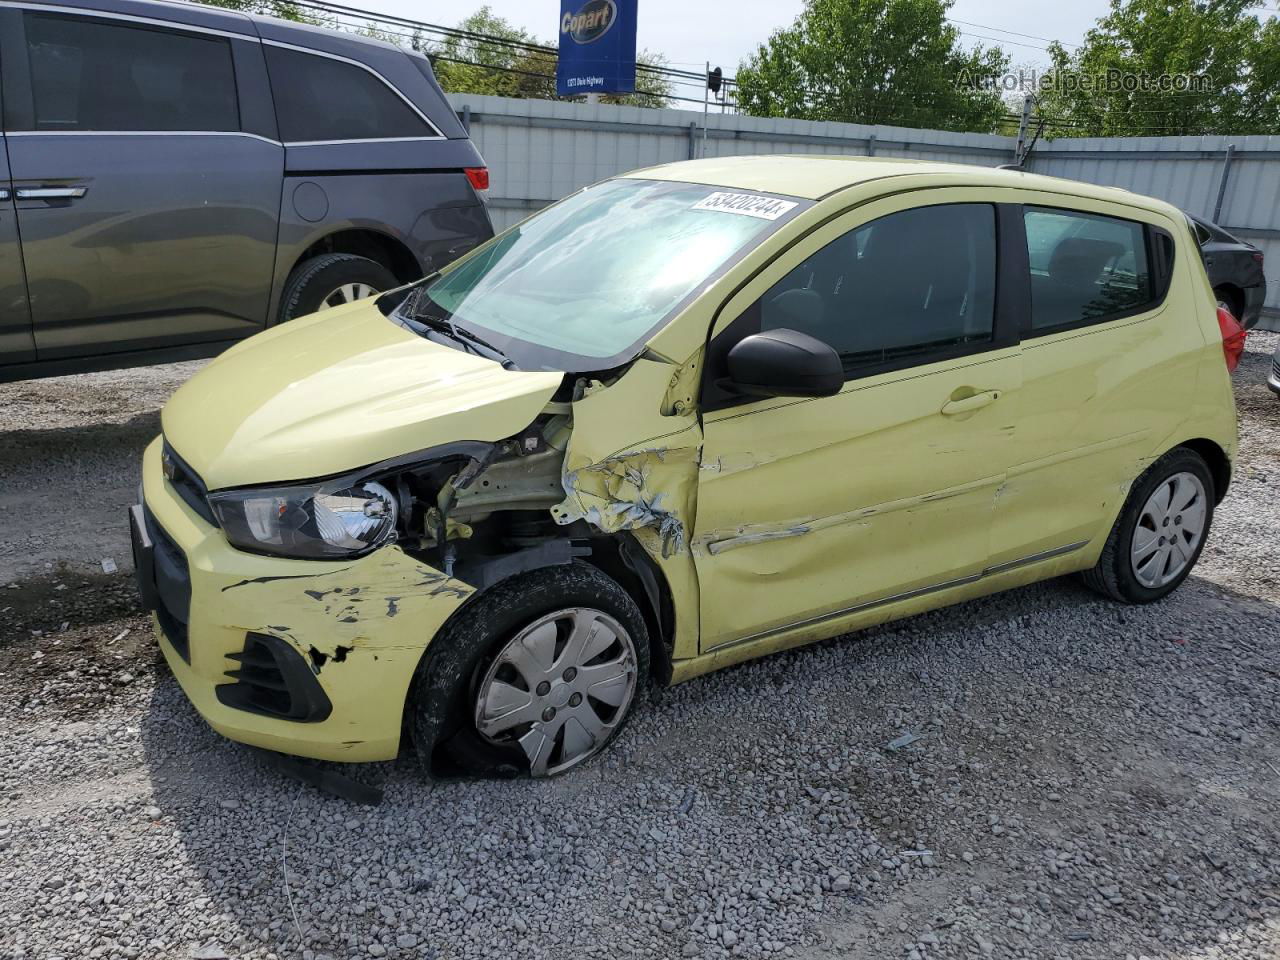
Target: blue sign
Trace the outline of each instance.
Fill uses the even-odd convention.
[[[591,93],[630,93],[635,91],[637,0],[560,0],[559,49],[557,72],[557,95],[564,96]]]

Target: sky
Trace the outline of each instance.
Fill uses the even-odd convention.
[[[638,0],[638,48],[664,54],[673,67],[701,69],[706,61],[722,67],[726,76],[735,73],[739,62],[774,30],[792,23],[803,7],[802,0]],[[1078,44],[1093,22],[1109,10],[1108,0],[1080,0],[1052,3],[1028,3],[1023,0],[957,0],[949,15],[952,19],[1060,41],[1065,45]],[[454,25],[482,5],[485,0],[348,0],[350,5],[444,25]],[[556,42],[559,0],[487,0],[494,12],[549,43]],[[964,32],[981,36],[962,36],[964,43],[991,46],[989,38],[1000,38],[1014,65],[1046,65],[1045,41],[964,24],[955,24]]]

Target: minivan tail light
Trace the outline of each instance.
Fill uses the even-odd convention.
[[[1252,255],[1254,260],[1260,264],[1264,264],[1264,253],[1260,251],[1255,251]]]
[[[489,172],[486,167],[479,167],[477,168],[465,168],[464,171],[472,188],[483,195],[487,194],[490,184]]]
[[[1247,331],[1242,327],[1229,310],[1223,307],[1217,307],[1217,317],[1222,339],[1224,355],[1229,372],[1235,372],[1244,351],[1247,335]]]

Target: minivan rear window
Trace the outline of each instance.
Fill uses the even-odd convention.
[[[369,70],[331,57],[268,45],[265,50],[281,137],[286,143],[429,137],[437,134],[398,94]]]
[[[230,44],[226,39],[67,15],[28,13],[24,16],[33,94],[36,131],[181,131],[212,132],[237,131],[240,127],[236,85]]]

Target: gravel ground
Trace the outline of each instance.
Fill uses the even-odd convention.
[[[356,807],[279,778],[245,749],[214,736],[191,710],[158,659],[125,580],[62,567],[0,590],[0,957],[489,958],[673,957],[924,958],[1266,958],[1280,957],[1280,501],[1280,403],[1261,385],[1276,336],[1256,335],[1237,379],[1244,446],[1235,484],[1195,576],[1166,602],[1139,609],[1108,604],[1070,581],[1049,582],[750,664],[652,695],[611,752],[557,781],[424,784],[410,759],[360,769],[359,777],[387,789],[380,808]],[[67,510],[39,514],[49,490],[69,496],[101,476],[117,478],[156,424],[149,410],[186,372],[168,367],[100,387],[121,409],[97,423],[94,377],[66,389],[83,401],[70,410],[58,384],[21,387],[27,412],[4,417],[31,433],[3,434],[6,517],[15,505],[31,530],[5,533],[7,550],[61,542],[50,563],[84,554],[78,539],[53,540]],[[37,499],[35,455],[85,456],[77,476],[53,478]],[[8,490],[13,463],[28,486]],[[103,513],[114,524],[127,497]]]
[[[159,432],[159,409],[176,388],[208,361],[184,363],[0,385],[0,516],[16,520],[0,525],[0,584],[24,576],[66,568],[78,571],[101,570],[101,560],[110,558],[124,571],[131,567],[129,539],[123,510],[136,499],[141,452]],[[74,524],[56,522],[73,508],[82,521]]]

